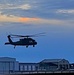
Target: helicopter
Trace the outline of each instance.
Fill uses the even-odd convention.
[[[32,38],[30,37],[35,37],[40,34],[43,34],[44,33],[39,33],[39,34],[31,35],[25,35],[27,36],[19,35],[13,35],[13,34],[6,36],[8,37],[8,41],[10,42],[6,42],[5,45],[14,45],[14,49],[16,46],[26,46],[27,49],[29,45],[30,46],[33,46],[34,48],[36,44],[37,46],[37,42]],[[20,39],[18,40],[20,41],[13,42],[11,38],[22,38]]]

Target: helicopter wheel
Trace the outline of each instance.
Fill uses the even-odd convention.
[[[35,47],[35,45],[32,46]]]
[[[28,48],[28,45],[25,47]]]
[[[15,48],[17,46],[14,46],[14,50]]]

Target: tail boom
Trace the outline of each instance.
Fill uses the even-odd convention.
[[[7,45],[11,43],[7,42],[4,44]]]

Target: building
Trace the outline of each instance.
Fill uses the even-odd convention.
[[[36,69],[37,63],[19,63],[19,71],[36,71]]]
[[[74,70],[74,63],[71,63],[70,66],[70,70]]]
[[[0,74],[9,74],[10,71],[14,71],[13,72],[16,70],[19,70],[19,64],[18,60],[17,62],[15,58],[5,57],[0,57]]]
[[[69,64],[68,60],[62,59],[45,59],[40,62],[39,63],[38,70],[43,70],[48,71],[52,70],[50,71],[60,70],[64,70],[69,69]]]
[[[74,64],[70,64],[68,60],[64,59],[45,59],[39,62],[35,63],[20,63],[18,60],[17,62],[15,58],[5,57],[0,57],[0,74],[20,74],[33,73],[37,73],[41,72],[39,73],[44,72],[44,73],[48,72],[61,71],[65,70],[63,71],[67,70],[66,71],[70,69],[71,68],[74,68],[74,67],[72,67],[73,65]]]

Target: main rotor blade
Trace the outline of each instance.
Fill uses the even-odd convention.
[[[11,34],[11,36],[20,37],[31,37],[27,35],[26,36],[20,35],[15,35]]]
[[[44,33],[40,33],[32,35],[25,35],[27,36],[19,35],[15,35],[11,34],[11,36],[20,37],[33,37],[44,36],[45,33],[43,32]]]
[[[32,37],[43,36],[44,36],[45,33],[44,32],[42,33],[35,34],[33,35],[29,35]]]

